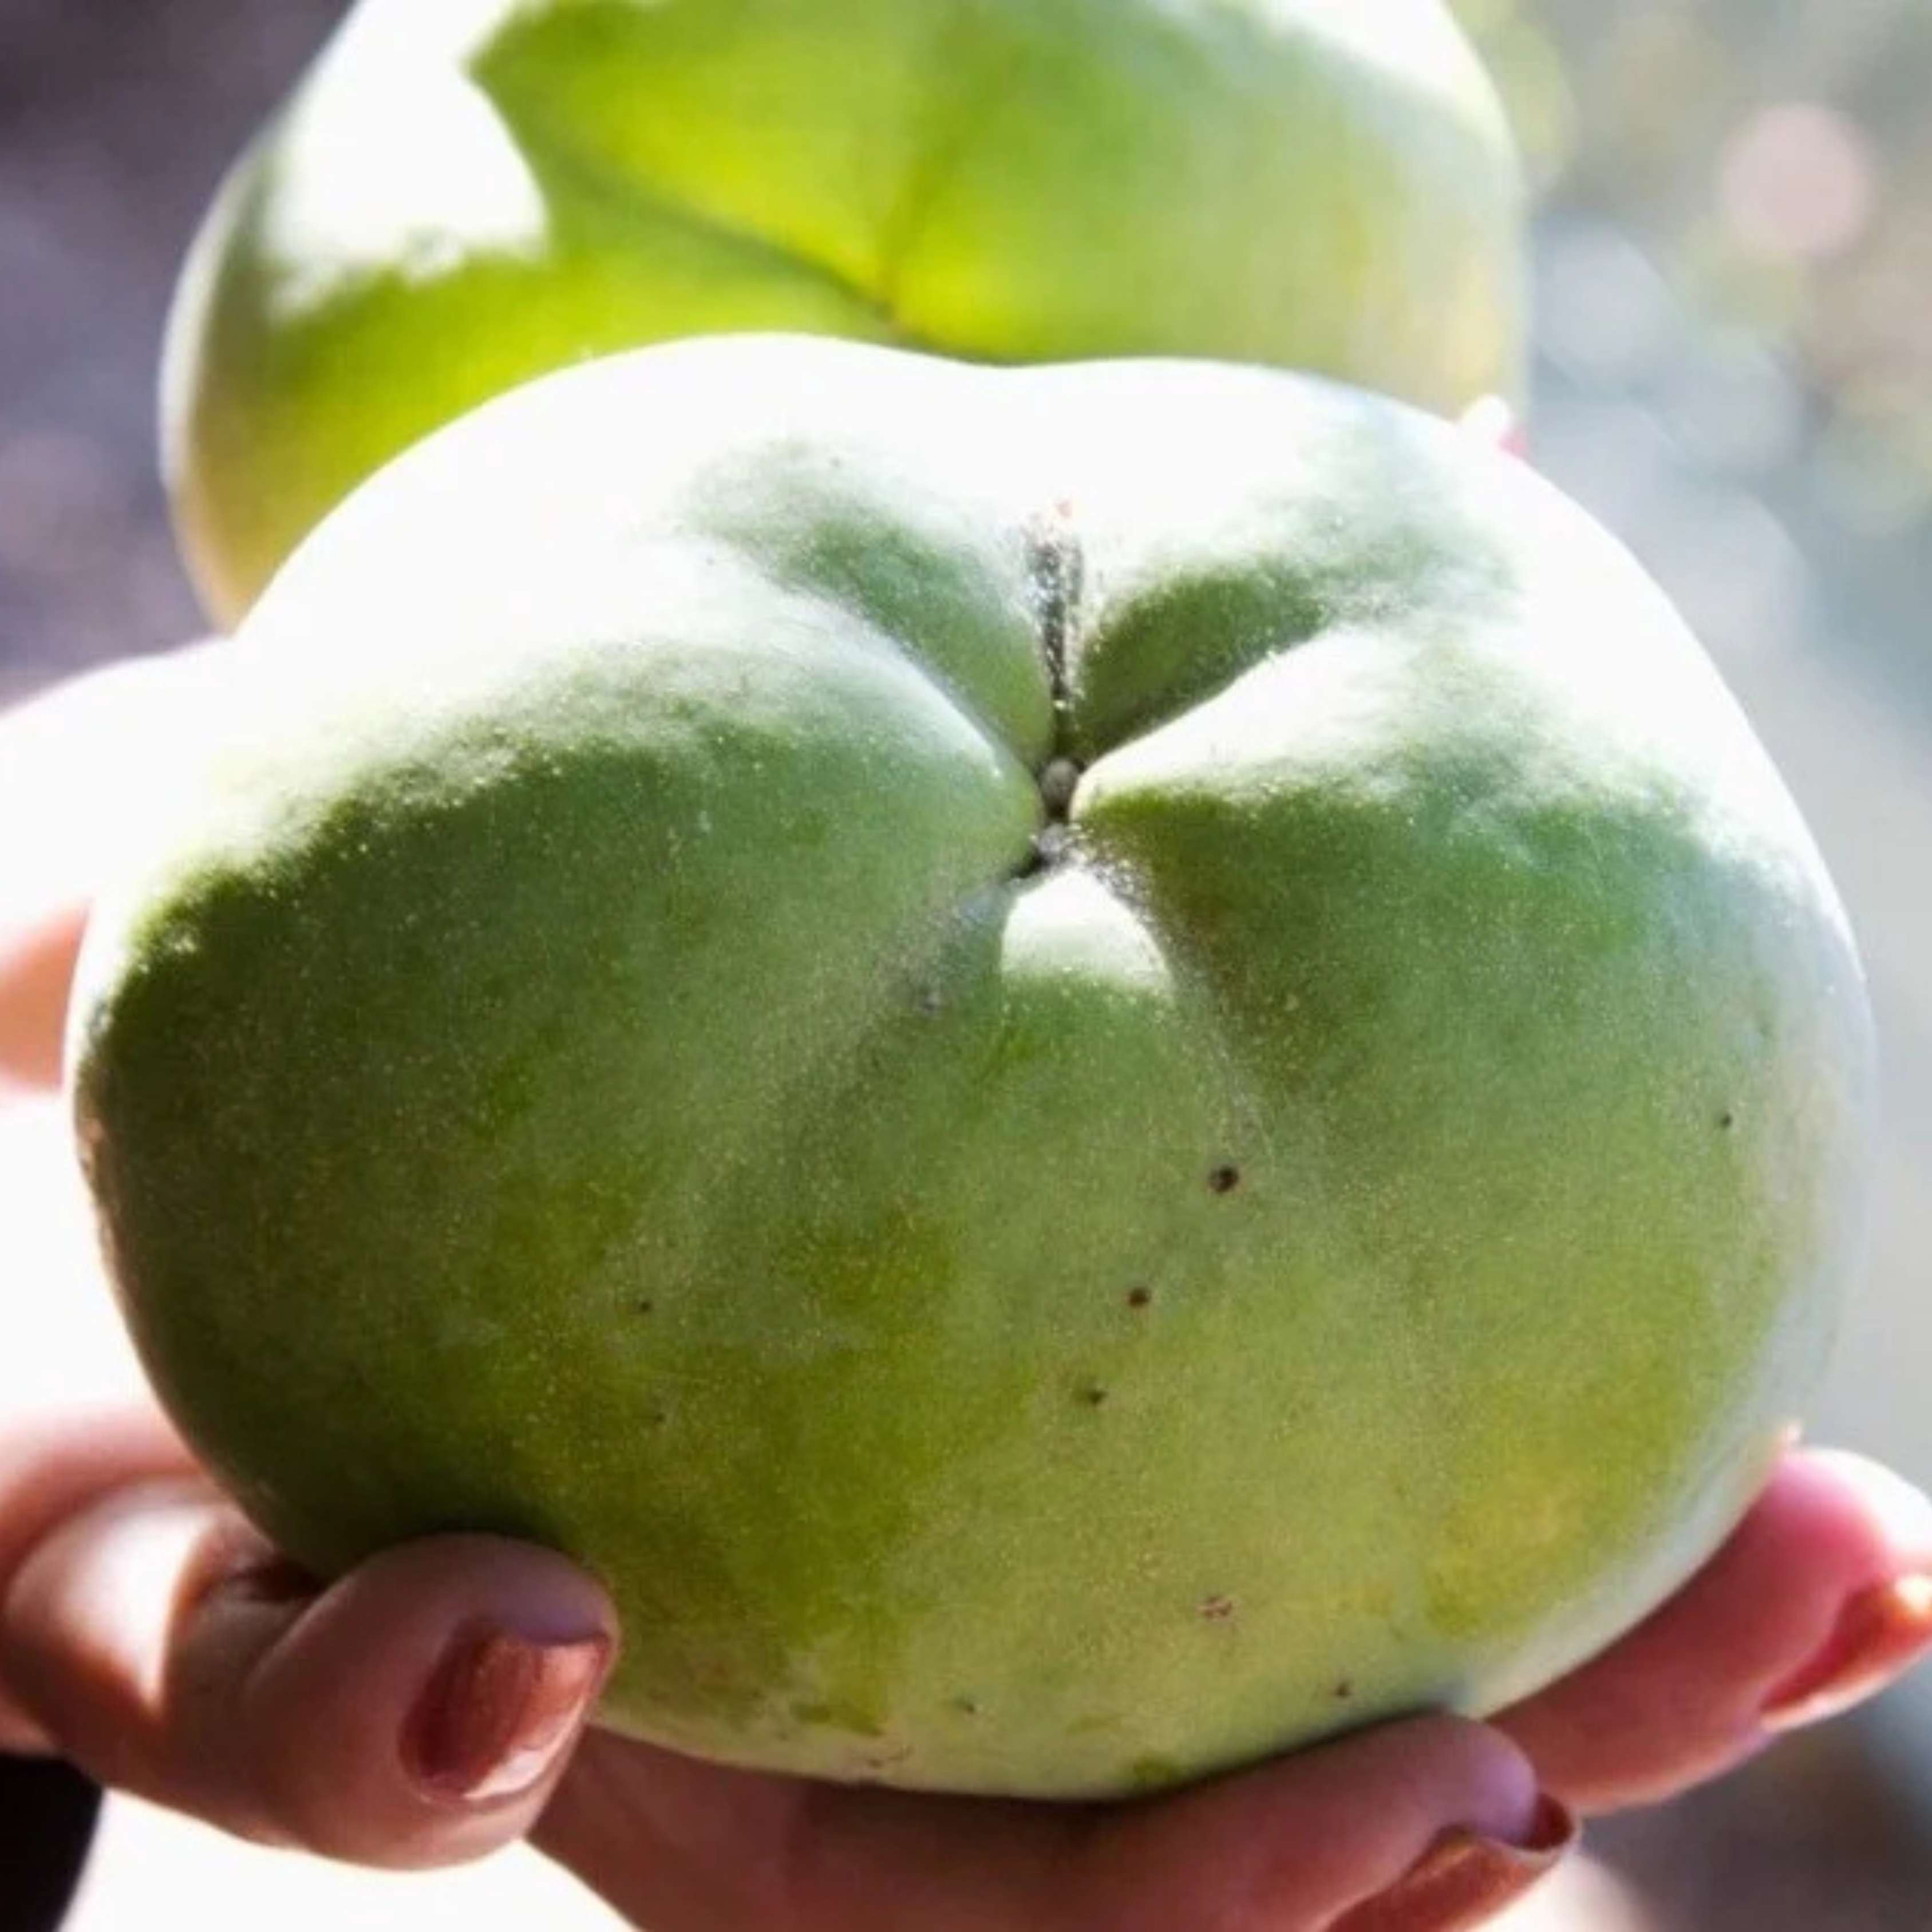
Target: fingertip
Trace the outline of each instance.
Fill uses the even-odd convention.
[[[181,763],[182,742],[196,729],[197,684],[217,649],[205,644],[89,670],[0,712],[0,821],[33,825],[36,836],[9,849],[0,874],[0,1085],[40,1091],[59,1084],[62,1033],[70,986],[90,902],[130,819],[130,801],[153,795]]]
[[[1526,1888],[1562,1856],[1577,1834],[1574,1818],[1540,1789],[1534,1765],[1510,1739],[1474,1720],[1432,1714],[1369,1729],[1172,1796],[1142,1814],[1122,1814],[1115,1844],[1086,1882],[1102,1875],[1128,1925],[1162,1923],[1157,1912],[1197,1910],[1202,1924],[1342,1924],[1390,1928],[1438,1923],[1416,1915],[1453,1896],[1501,1899]],[[1439,1919],[1443,1927],[1478,1922],[1466,1917]]]
[[[1424,1854],[1391,1885],[1350,1908],[1330,1924],[1328,1932],[1455,1932],[1490,1924],[1497,1915],[1518,1902],[1573,1851],[1581,1836],[1578,1819],[1560,1800],[1545,1795],[1528,1828],[1505,1840],[1490,1837],[1458,1826],[1439,1832]]]
[[[1524,419],[1514,404],[1502,395],[1492,394],[1479,398],[1464,411],[1457,424],[1464,434],[1480,445],[1522,459],[1528,456],[1528,430]]]
[[[1822,1531],[1876,1570],[1932,1569],[1932,1497],[1896,1472],[1859,1454],[1840,1448],[1806,1448],[1796,1452],[1780,1466],[1765,1500],[1771,1508],[1804,1511]]]
[[[1865,1458],[1844,1451],[1804,1449],[1787,1455],[1731,1538],[1706,1567],[1642,1624],[1577,1672],[1496,1720],[1535,1758],[1547,1780],[1571,1802],[1592,1812],[1654,1802],[1719,1774],[1759,1753],[1778,1733],[1834,1715],[1884,1688],[1932,1645],[1932,1504],[1910,1484]]]
[[[366,1864],[405,1869],[474,1858],[522,1835],[542,1806],[591,1710],[615,1653],[618,1631],[608,1596],[587,1574],[555,1553],[527,1544],[481,1536],[446,1536],[379,1554],[311,1602],[252,1672],[245,1698],[253,1756],[279,1828],[311,1851]]]
[[[18,921],[0,941],[0,1088],[9,1084],[30,1092],[50,1092],[59,1086],[62,1073],[62,1036],[69,994],[87,916],[85,904],[72,903],[50,906]]]
[[[370,1865],[410,1868],[458,1862],[497,1848],[527,1829],[569,1753],[615,1650],[616,1627],[608,1598],[592,1577],[554,1552],[492,1537],[440,1537],[384,1552],[326,1587],[280,1556],[198,1476],[157,1473],[134,1478],[82,1503],[23,1556],[0,1600],[0,1665],[24,1720],[101,1783],[187,1812],[245,1838]]]
[[[1844,1601],[1829,1633],[1810,1656],[1768,1694],[1758,1719],[1765,1732],[1773,1734],[1803,1728],[1844,1713],[1887,1687],[1932,1648],[1932,1576],[1916,1574],[1856,1589]]]
[[[610,1660],[611,1642],[601,1634],[539,1640],[495,1619],[482,1620],[457,1633],[412,1708],[403,1731],[402,1755],[406,1769],[421,1789],[454,1805],[521,1796],[541,1782],[555,1764],[557,1748],[575,1730],[600,1686]]]

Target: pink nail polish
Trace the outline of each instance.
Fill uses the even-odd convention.
[[[404,1727],[401,1747],[406,1766],[416,1781],[441,1799],[475,1802],[514,1796],[539,1783],[574,1733],[608,1665],[611,1646],[601,1636],[562,1643],[542,1643],[491,1625],[459,1632],[432,1675]]]
[[[1457,1932],[1486,1924],[1496,1912],[1522,1894],[1558,1862],[1579,1837],[1577,1823],[1566,1807],[1547,1795],[1540,1799],[1529,1831],[1520,1844],[1510,1844],[1460,1828],[1440,1834],[1423,1858],[1394,1886],[1342,1914],[1330,1932]]]
[[[1913,1575],[1868,1587],[1848,1598],[1828,1638],[1809,1660],[1769,1694],[1760,1717],[1764,1728],[1774,1732],[1790,1730],[1835,1715],[1882,1687],[1907,1664],[1932,1645],[1932,1575]]]

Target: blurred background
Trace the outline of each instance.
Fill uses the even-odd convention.
[[[1888,1114],[1870,1268],[1842,1341],[1815,1432],[1879,1454],[1932,1482],[1932,1413],[1918,1378],[1932,1350],[1932,0],[1459,0],[1509,98],[1539,192],[1536,460],[1622,535],[1677,598],[1720,661],[1812,821],[1864,939],[1883,1032]],[[166,301],[185,244],[225,164],[343,10],[335,0],[0,0],[0,704],[83,666],[179,642],[200,621],[176,565],[153,462],[154,363]],[[1624,1932],[1922,1932],[1932,1924],[1932,1673],[1922,1673],[1867,1714],[1787,1747],[1706,1795],[1592,1830],[1599,1868],[1538,1909],[1535,1923]],[[257,1922],[269,1897],[285,1924],[412,1925],[434,1906],[595,1925],[604,1917],[526,1861],[461,1880],[372,1883],[201,1844],[184,1831],[124,1806],[113,1815],[76,1923],[86,1932],[128,1932],[187,1895],[209,1932]]]

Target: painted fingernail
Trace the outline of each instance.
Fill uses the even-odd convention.
[[[1504,1842],[1469,1830],[1456,1828],[1440,1834],[1423,1858],[1392,1888],[1353,1908],[1334,1922],[1330,1932],[1456,1932],[1486,1924],[1496,1912],[1525,1893],[1558,1863],[1576,1840],[1579,1828],[1574,1816],[1558,1800],[1542,1797],[1521,1843]]]
[[[417,1782],[440,1798],[474,1802],[516,1795],[540,1781],[576,1732],[608,1664],[610,1643],[600,1635],[562,1644],[540,1642],[494,1626],[484,1626],[460,1633],[436,1669],[405,1726],[402,1746],[406,1766]]]
[[[1847,1599],[1830,1636],[1813,1658],[1772,1692],[1762,1712],[1761,1723],[1771,1732],[1788,1730],[1835,1715],[1878,1690],[1932,1643],[1932,1575],[1913,1575],[1868,1587]]]

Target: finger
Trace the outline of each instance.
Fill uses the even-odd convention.
[[[1462,1720],[1431,1717],[1382,1727],[1166,1797],[1118,1804],[1035,1804],[823,1786],[708,1766],[602,1733],[588,1738],[537,1830],[537,1841],[635,1920],[664,1932],[839,1932],[858,1925],[874,1932],[1446,1932],[1480,1923],[1548,1870],[1574,1836],[1573,1821],[1540,1796],[1528,1762],[1494,1732]]]
[[[601,1680],[614,1639],[610,1606],[593,1582],[559,1556],[528,1546],[482,1537],[442,1537],[385,1552],[326,1589],[290,1569],[199,1477],[177,1472],[130,1479],[97,1493],[41,1536],[0,1583],[0,1680],[48,1739],[94,1778],[256,1839],[373,1864],[419,1867],[472,1857],[521,1834],[541,1806]],[[44,1447],[36,1456],[46,1487],[79,1483]]]
[[[1528,456],[1528,430],[1523,418],[1508,398],[1493,394],[1480,398],[1469,406],[1457,421],[1461,430],[1482,445],[1522,458]]]
[[[70,898],[38,908],[15,922],[4,938],[4,952],[0,952],[0,1081],[29,1088],[51,1088],[59,1084],[64,1018],[86,922],[85,902]]]
[[[1705,1779],[1752,1755],[1782,1730],[1832,1714],[1882,1687],[1932,1644],[1932,1504],[1894,1475],[1856,1456],[1810,1450],[1789,1457],[1751,1513],[1714,1560],[1663,1609],[1592,1664],[1496,1720],[1534,1759],[1546,1783],[1572,1805],[1590,1811],[1652,1801]]]
[[[40,1417],[0,1424],[0,1603],[4,1603],[9,1582],[31,1550],[59,1523],[111,1490],[131,1480],[186,1475],[194,1468],[188,1450],[158,1413],[149,1408],[122,1412]],[[56,1748],[47,1732],[8,1694],[4,1664],[0,1662],[0,1751],[39,1754]]]
[[[71,680],[0,716],[0,823],[32,827],[32,839],[10,842],[0,876],[0,1082],[40,1087],[57,1084],[64,1009],[89,902],[125,825],[140,822],[145,799],[184,757],[200,704],[199,682],[218,647],[205,645],[116,666]]]

